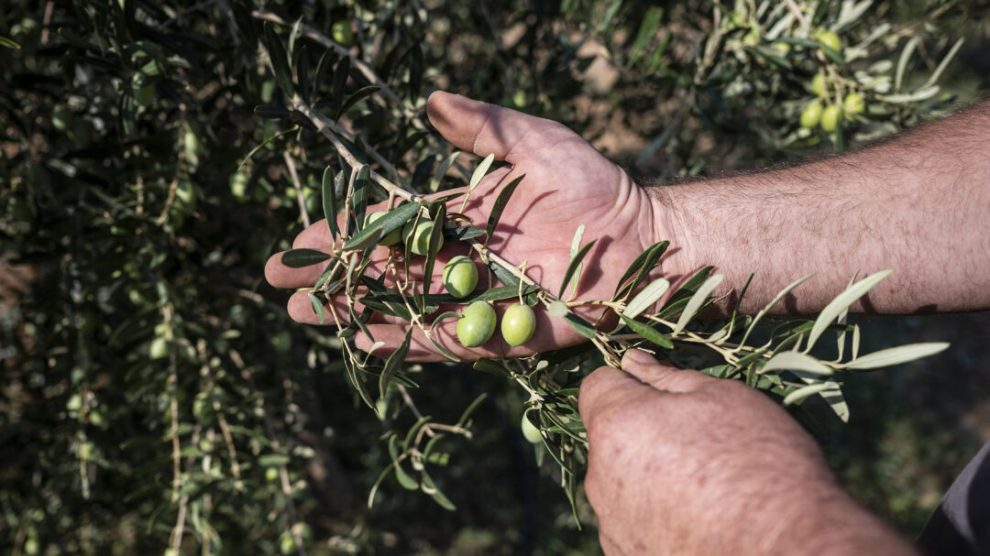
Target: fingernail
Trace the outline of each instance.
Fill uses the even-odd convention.
[[[633,348],[626,351],[623,357],[623,367],[627,364],[640,365],[645,365],[656,364],[656,359],[650,354],[641,350]]]

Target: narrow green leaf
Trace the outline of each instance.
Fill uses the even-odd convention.
[[[787,351],[778,353],[765,363],[760,372],[763,373],[779,370],[802,371],[816,375],[831,375],[833,370],[820,361],[804,353],[791,351]]]
[[[570,261],[566,270],[561,284],[559,290],[558,297],[562,298],[569,284],[576,272],[582,261],[597,241],[597,239],[585,245]],[[580,282],[580,276],[578,276],[578,282]]]
[[[379,388],[380,398],[384,399],[386,395],[388,387],[392,380],[395,374],[401,366],[404,360],[409,347],[413,328],[410,327],[407,331],[405,337],[400,345],[387,359],[379,377]]]
[[[897,365],[930,356],[938,353],[949,347],[949,343],[941,342],[934,342],[930,343],[915,343],[882,350],[862,356],[846,364],[844,368],[852,370],[864,370]]]
[[[13,40],[5,36],[0,36],[0,46],[2,46],[11,49],[18,50],[21,48],[20,44]]]
[[[305,248],[292,249],[283,253],[281,260],[283,264],[291,268],[300,268],[320,263],[331,258],[331,255],[317,250]]]
[[[339,234],[339,229],[337,221],[337,207],[333,179],[334,175],[331,166],[328,165],[325,169],[322,177],[321,192],[324,215],[326,219],[331,236],[335,241]]]
[[[647,309],[658,301],[668,290],[670,285],[669,281],[663,278],[658,278],[648,285],[627,304],[622,314],[629,319],[634,319]]]
[[[827,382],[822,383],[815,383],[803,386],[796,389],[789,393],[783,400],[783,405],[788,406],[797,403],[813,395],[829,390],[833,389],[835,383]]]
[[[853,284],[829,303],[821,312],[815,321],[808,337],[806,350],[810,350],[820,336],[844,310],[868,292],[871,288],[891,274],[892,270],[884,270],[871,275]]]
[[[390,456],[393,462],[394,473],[398,483],[404,488],[408,490],[419,490],[419,483],[414,479],[405,471],[399,458],[398,438],[394,435],[389,437],[389,443],[388,447]]]
[[[486,231],[488,239],[490,241],[504,209],[516,188],[525,176],[525,173],[513,180],[502,189],[497,198],[494,204],[488,219]]]
[[[264,454],[266,455],[259,456],[257,462],[259,466],[268,468],[271,467],[277,467],[288,464],[290,462],[290,458],[286,455],[282,454]]]
[[[344,55],[334,69],[330,100],[330,112],[336,116],[339,116],[344,99],[344,93],[350,70],[350,57]]]
[[[630,61],[634,64],[642,55],[647,45],[654,37],[662,19],[664,13],[662,8],[658,7],[649,7],[642,18],[642,22],[633,43],[630,53]]]
[[[415,216],[420,208],[420,204],[411,202],[399,205],[363,228],[345,243],[343,250],[361,250],[372,246],[385,236],[395,230],[400,229]]]
[[[266,46],[278,86],[286,97],[293,97],[293,92],[292,75],[288,63],[285,50],[271,23],[266,22],[264,26],[264,30]]]
[[[954,44],[940,62],[929,78],[926,84],[927,86],[934,85],[939,79],[944,71],[960,49],[965,41],[966,40],[960,37]]]
[[[444,236],[446,240],[457,241],[464,241],[475,238],[480,237],[485,235],[485,230],[472,226],[458,226],[448,223],[444,227]]]
[[[650,326],[634,320],[624,315],[619,315],[622,320],[632,331],[654,344],[666,349],[673,349],[674,345],[668,336],[662,333]]]
[[[343,115],[354,105],[369,96],[380,90],[380,87],[376,85],[368,85],[359,89],[350,95],[343,103],[340,109],[339,115]]]
[[[570,259],[574,259],[580,250],[584,234],[586,228],[583,223],[578,226],[572,239],[569,254]],[[577,295],[577,290],[580,280],[574,282],[574,287],[572,291],[572,295]],[[576,272],[579,277],[583,274],[583,266],[579,265]]]
[[[331,48],[326,48],[318,61],[316,71],[313,79],[310,84],[311,87],[310,96],[316,98],[321,86],[326,81],[326,74],[330,65],[330,60],[335,51]]]
[[[318,319],[321,324],[324,322],[325,315],[324,312],[324,305],[315,294],[309,293],[308,295],[311,303],[314,314],[318,316]]]
[[[487,173],[494,161],[495,156],[492,152],[480,162],[472,174],[468,186],[469,192],[474,190]]]
[[[431,496],[435,502],[443,508],[449,511],[455,511],[456,507],[436,486],[431,477],[423,471],[422,476],[422,483],[421,487],[423,492]]]
[[[634,291],[638,285],[654,268],[669,245],[669,241],[663,241],[652,245],[634,259],[616,285],[616,289],[612,299],[619,299]],[[633,276],[637,276],[631,283],[627,283]]]
[[[361,230],[364,226],[365,213],[367,208],[370,170],[371,168],[365,164],[356,170],[352,200],[355,222],[355,230]]]
[[[700,309],[706,301],[711,293],[720,285],[725,276],[719,274],[709,277],[698,288],[687,303],[678,320],[672,332],[676,334],[682,331]]]
[[[481,404],[487,398],[487,394],[483,393],[474,399],[462,413],[455,426],[462,427],[466,427],[468,423],[468,419]]]
[[[449,155],[439,167],[433,177],[431,183],[431,190],[436,191],[449,170],[461,153],[460,151],[455,151]]]
[[[420,297],[420,305],[421,309],[425,307],[426,303],[426,297],[430,290],[430,286],[433,278],[433,270],[435,265],[437,249],[443,236],[443,223],[446,222],[446,206],[440,203],[438,211],[434,216],[434,222],[442,223],[438,225],[434,225],[428,241],[428,246],[425,263],[424,262],[422,293]]]
[[[597,331],[592,325],[582,318],[572,312],[568,312],[564,317],[565,321],[577,332],[581,335],[589,339],[593,339],[597,337]]]

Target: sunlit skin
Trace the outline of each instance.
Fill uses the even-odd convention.
[[[608,300],[626,267],[647,247],[662,238],[663,219],[657,203],[622,170],[563,124],[439,91],[430,97],[427,109],[431,123],[454,147],[483,157],[490,153],[510,165],[490,173],[473,193],[463,213],[483,228],[500,189],[516,177],[526,174],[504,211],[489,247],[510,262],[527,265],[527,275],[551,291],[557,291],[568,264],[572,236],[580,224],[585,224],[584,242],[599,240],[586,259],[584,274],[577,288],[576,298],[586,300]],[[574,345],[585,340],[565,322],[539,310],[536,334],[523,346],[512,348],[498,335],[480,348],[462,348],[454,337],[455,319],[448,319],[436,328],[436,339],[457,356],[468,360],[492,356],[520,356]],[[296,270],[280,264],[281,254],[274,255],[266,264],[266,277],[275,288],[296,288],[312,286],[324,269],[323,264]],[[368,326],[375,339],[386,345],[375,353],[383,356],[400,344],[409,324],[377,314]],[[331,239],[324,220],[299,233],[292,246],[331,251]],[[454,256],[468,254],[468,246],[462,242],[448,242],[438,255],[430,292],[442,292],[441,275],[444,263]],[[410,360],[443,360],[443,356],[434,348],[419,329],[414,329],[408,356]],[[306,293],[295,293],[288,302],[291,318],[303,323],[319,324]],[[369,274],[380,276],[389,251],[381,247],[375,251]],[[587,319],[596,322],[604,311],[598,307],[582,307],[577,311]],[[414,257],[410,269],[414,279],[421,279],[422,258]],[[338,297],[333,304],[342,322],[346,314],[344,302]],[[357,346],[366,350],[373,344],[369,338],[358,336]],[[461,198],[449,202],[448,210],[460,213]],[[487,273],[483,273],[481,287],[486,287]],[[379,204],[368,210],[385,210]],[[335,323],[328,315],[324,324]],[[441,307],[444,312],[458,307]],[[499,311],[511,302],[501,303]]]

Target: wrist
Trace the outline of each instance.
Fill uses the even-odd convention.
[[[712,244],[711,240],[705,240],[703,236],[708,234],[701,222],[692,216],[697,212],[708,213],[701,207],[697,207],[689,186],[652,185],[645,187],[652,206],[653,242],[669,241],[670,245],[663,260],[663,274],[674,279],[685,276],[714,261],[713,254],[706,251],[706,247]]]

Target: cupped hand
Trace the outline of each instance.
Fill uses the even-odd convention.
[[[448,202],[448,211],[464,213],[475,225],[483,228],[500,189],[518,176],[525,176],[507,205],[488,247],[512,264],[525,264],[528,276],[556,295],[569,263],[572,239],[579,225],[585,225],[583,243],[598,240],[586,257],[581,281],[568,289],[567,299],[609,300],[621,275],[634,259],[667,230],[659,203],[621,169],[561,123],[440,91],[430,96],[427,107],[429,120],[447,140],[459,149],[509,163],[485,178],[471,195],[464,212],[460,210],[462,198]],[[447,319],[435,328],[435,339],[459,357],[466,359],[497,356],[518,356],[565,347],[585,340],[565,322],[537,308],[537,329],[533,338],[522,346],[511,348],[497,334],[481,348],[462,348],[455,338],[456,319]],[[270,258],[265,270],[268,281],[278,288],[310,287],[324,270],[322,264],[296,270],[281,264],[281,253]],[[400,344],[410,323],[377,314],[368,327],[375,340],[385,344],[376,354],[384,355]],[[327,251],[334,249],[325,223],[321,220],[297,235],[293,245]],[[407,357],[411,360],[439,360],[443,357],[419,329],[415,329]],[[289,314],[300,323],[318,324],[307,295],[298,292],[289,299]],[[438,254],[431,291],[439,292],[443,263],[456,255],[469,253],[468,245],[450,241]],[[380,276],[389,251],[381,246],[375,250],[369,272]],[[577,311],[593,323],[604,313],[591,305]],[[327,306],[343,318],[347,314],[341,298]],[[374,342],[363,335],[356,340],[359,348],[368,349]],[[422,266],[413,263],[411,273],[421,276]]]

